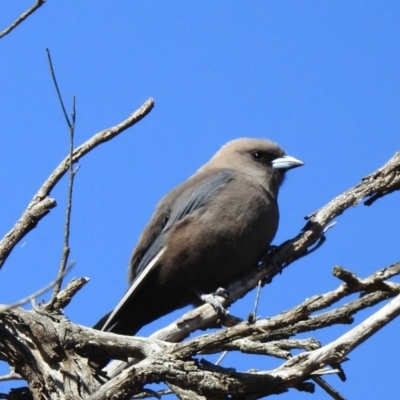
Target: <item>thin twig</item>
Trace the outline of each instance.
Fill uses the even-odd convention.
[[[60,264],[58,275],[60,278],[58,282],[54,287],[53,294],[49,304],[49,309],[53,308],[57,298],[57,296],[60,291],[62,283],[62,279],[67,263],[70,252],[69,241],[71,216],[72,204],[73,186],[75,174],[73,167],[74,131],[75,133],[76,111],[76,100],[73,94],[71,121],[68,117],[62,96],[58,84],[53,66],[49,49],[46,49],[50,71],[60,104],[64,116],[69,129],[69,178],[67,199],[66,214],[64,233],[64,237],[63,252]]]
[[[65,308],[70,302],[75,294],[88,282],[89,282],[89,278],[85,277],[77,278],[73,278],[66,286],[65,288],[58,293],[56,297],[54,302],[50,303],[50,301],[46,304],[41,307],[43,311],[48,312],[54,313],[54,310],[61,310]]]
[[[14,226],[4,237],[0,242],[0,269],[15,246],[26,234],[32,230],[43,217],[49,213],[50,209],[56,206],[55,200],[49,197],[50,192],[69,169],[70,161],[70,156],[68,155],[49,176],[42,186],[34,196],[30,203]],[[74,150],[73,155],[72,162],[75,163],[81,158],[99,145],[104,143],[112,139],[141,120],[151,111],[154,106],[154,100],[150,97],[143,105],[122,122],[115,126],[104,130],[98,133]]]
[[[228,353],[228,351],[226,351],[222,352],[222,353],[218,359],[215,363],[215,365],[219,365],[221,363]]]
[[[335,400],[346,400],[344,397],[323,379],[321,377],[315,376],[311,379],[316,383],[327,393]]]
[[[257,291],[256,296],[254,307],[254,317],[257,318],[257,314],[259,302],[261,289],[262,285],[262,281],[260,280],[258,283],[257,287]]]
[[[70,131],[74,129],[74,123],[71,123],[67,114],[66,110],[57,81],[55,74],[51,57],[50,51],[47,47],[46,50],[49,66],[50,72],[52,77],[53,83],[55,87],[60,104],[61,108]],[[74,109],[72,116],[73,120],[74,119],[75,111]],[[75,107],[75,96],[73,102],[73,107]],[[71,148],[70,153],[73,152]]]
[[[30,8],[22,14],[7,28],[1,32],[0,33],[0,39],[9,33],[21,23],[30,15],[34,12],[44,4],[46,0],[37,0],[35,4]]]
[[[63,275],[60,277],[58,277],[52,281],[47,285],[41,289],[26,297],[12,304],[2,308],[0,308],[0,314],[4,313],[10,310],[23,305],[41,295],[53,287],[73,268],[74,264],[72,262],[72,264],[68,266],[65,270]]]
[[[259,303],[261,289],[263,284],[262,280],[259,280],[257,287],[256,296],[254,305],[253,312],[250,312],[247,319],[249,323],[253,323],[258,319],[257,314],[258,307]]]

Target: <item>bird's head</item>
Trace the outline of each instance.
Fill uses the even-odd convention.
[[[231,168],[256,178],[260,183],[267,190],[276,198],[280,186],[284,179],[285,172],[291,169],[304,165],[303,162],[293,157],[286,155],[285,151],[277,144],[267,139],[259,139],[241,138],[229,142],[222,147],[214,156],[208,164],[214,168]]]

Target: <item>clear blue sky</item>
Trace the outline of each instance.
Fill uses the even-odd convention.
[[[223,143],[238,137],[267,137],[281,144],[288,153],[303,160],[307,165],[290,172],[280,195],[281,221],[275,244],[295,236],[303,226],[305,217],[385,163],[400,147],[400,3],[396,1],[250,1],[243,2],[128,1],[49,1],[0,43],[0,87],[1,203],[0,236],[11,228],[44,180],[68,152],[68,134],[48,71],[45,48],[50,48],[61,89],[68,106],[73,92],[77,97],[77,146],[102,129],[117,124],[150,97],[155,97],[156,107],[146,119],[110,143],[105,144],[82,159],[76,181],[71,234],[72,259],[77,264],[67,278],[88,276],[91,280],[64,311],[72,321],[89,326],[116,304],[126,288],[126,268],[130,253],[159,199],[203,164]],[[399,243],[400,232],[399,193],[395,193],[370,207],[358,206],[337,219],[338,223],[328,234],[328,240],[317,252],[293,265],[262,291],[260,314],[264,318],[294,306],[309,296],[333,289],[339,284],[330,273],[337,263],[365,277],[373,271],[400,260]],[[16,248],[0,273],[0,303],[14,302],[50,282],[56,273],[61,255],[67,179],[63,179],[52,194],[59,204]],[[350,361],[344,364],[348,381],[342,384],[336,376],[326,378],[348,399],[398,399],[398,369],[394,362],[400,357],[399,321],[395,321],[350,355]],[[277,362],[250,356],[229,355],[223,365],[236,365],[239,370],[272,368]],[[0,31],[34,1],[2,1],[0,8]],[[252,308],[254,294],[236,304],[231,312],[244,318]],[[350,328],[343,326],[313,335],[325,344]],[[291,391],[286,399],[306,399],[309,395]],[[143,334],[153,332],[161,323],[157,322],[143,330]],[[329,398],[318,388],[313,398]],[[370,311],[357,315],[356,323],[369,315]],[[0,393],[10,386],[0,382]]]

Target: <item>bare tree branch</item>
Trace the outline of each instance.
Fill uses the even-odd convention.
[[[11,25],[1,32],[0,33],[0,39],[4,37],[4,36],[8,34],[20,24],[28,17],[32,14],[45,3],[46,0],[37,0],[35,4],[30,8],[18,17]]]
[[[92,400],[99,400],[105,398],[117,398],[123,393],[124,398],[139,391],[144,382],[148,383],[161,380],[178,386],[184,389],[198,388],[199,394],[214,393],[220,393],[235,399],[244,394],[249,395],[254,394],[265,395],[282,393],[288,389],[301,384],[313,374],[318,374],[322,367],[341,362],[345,360],[345,356],[375,332],[380,329],[400,314],[400,296],[397,297],[372,316],[333,342],[316,350],[311,351],[295,356],[278,368],[270,371],[261,371],[249,373],[238,373],[229,369],[208,365],[204,363],[193,361],[186,361],[188,353],[184,349],[191,348],[189,353],[201,351],[201,347],[195,347],[194,342],[199,342],[199,338],[177,345],[173,348],[166,350],[163,354],[159,353],[150,356],[141,362],[123,371],[116,377],[107,382],[88,399]],[[207,377],[210,373],[214,378]]]
[[[52,79],[54,85],[56,90],[57,95],[63,114],[70,131],[70,133],[74,131],[75,121],[75,110],[76,112],[75,103],[75,97],[74,95],[73,100],[72,123],[70,120],[67,113],[57,81],[54,70],[50,51],[47,47],[46,49],[46,53],[47,55],[50,72]],[[72,152],[72,148],[70,152]]]
[[[61,310],[65,308],[69,304],[73,297],[89,280],[89,278],[83,277],[77,279],[73,278],[66,287],[57,294],[54,299],[54,303],[49,304],[45,304],[42,308],[47,312],[54,312],[54,310]]]
[[[313,381],[317,383],[322,389],[330,395],[333,399],[338,400],[347,400],[331,386],[324,380],[320,377],[312,377]]]
[[[72,204],[73,187],[75,175],[79,167],[74,170],[73,165],[74,136],[76,119],[76,107],[75,96],[73,95],[71,118],[70,120],[67,113],[57,81],[49,49],[46,49],[50,71],[60,104],[63,113],[69,130],[69,176],[66,211],[64,235],[63,251],[58,273],[58,277],[60,278],[54,288],[51,300],[47,305],[49,312],[54,306],[62,285],[62,277],[66,268],[70,252],[69,241]]]
[[[70,167],[70,158],[69,154],[50,175],[39,190],[35,195],[20,218],[11,230],[5,236],[0,243],[0,266],[1,268],[14,247],[28,232],[32,230],[43,217],[49,213],[50,209],[56,206],[55,200],[49,197],[50,192]],[[146,116],[151,111],[154,106],[154,101],[151,97],[137,110],[121,123],[113,127],[104,130],[96,134],[90,139],[74,150],[72,159],[72,163],[75,163],[82,157],[99,145],[112,139],[138,122]]]
[[[172,354],[184,359],[200,353],[205,354],[215,353],[226,350],[240,350],[244,352],[277,356],[281,355],[271,350],[270,341],[288,337],[300,332],[305,332],[326,327],[336,323],[352,323],[352,315],[360,310],[397,295],[400,291],[400,285],[386,282],[381,285],[385,279],[399,273],[399,262],[373,274],[367,278],[360,281],[360,285],[350,287],[345,283],[341,284],[338,288],[323,295],[314,296],[298,306],[277,316],[258,321],[253,324],[243,323],[232,328],[201,336],[166,349],[166,354]],[[372,289],[377,290],[365,295],[338,308],[315,316],[309,317],[313,313],[329,306],[354,293]],[[319,348],[318,342],[310,342],[308,350]],[[109,388],[117,382],[112,378]],[[337,361],[328,362],[325,365],[335,364]],[[118,374],[118,382],[121,382],[121,374]],[[269,341],[265,346],[261,343]],[[160,337],[161,330],[156,336]],[[319,367],[313,370],[319,371]],[[114,373],[120,373],[119,369]],[[281,344],[285,346],[285,341]]]

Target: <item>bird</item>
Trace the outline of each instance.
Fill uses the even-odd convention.
[[[260,260],[268,251],[277,230],[279,221],[278,196],[279,189],[284,180],[286,171],[303,165],[303,161],[287,155],[279,145],[267,139],[240,138],[228,142],[204,165],[193,175],[166,195],[159,203],[148,224],[140,236],[129,263],[129,288],[114,310],[102,317],[93,328],[124,335],[133,335],[144,326],[166,314],[190,304],[201,305],[203,296],[225,287],[257,266]]]

